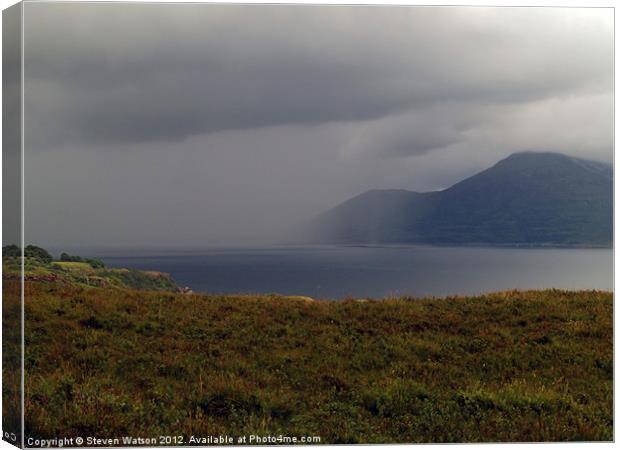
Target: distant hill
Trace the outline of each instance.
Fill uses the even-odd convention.
[[[420,193],[403,190],[371,190],[355,197],[322,214],[309,225],[307,238],[312,242],[331,243],[405,243],[458,244],[611,246],[613,238],[613,171],[610,165],[571,157],[556,153],[523,152],[514,154],[491,167],[442,191]]]

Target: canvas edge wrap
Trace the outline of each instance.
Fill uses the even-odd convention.
[[[19,278],[13,279],[2,278],[2,371],[3,390],[2,407],[2,439],[18,447],[24,447],[23,435],[24,426],[23,417],[24,398],[23,333],[24,326],[23,307],[24,282],[23,261],[23,97],[23,3],[20,2],[4,10],[2,15],[3,27],[3,59],[2,64],[3,84],[2,121],[3,119],[2,156],[3,246],[15,245],[20,248],[22,265]]]

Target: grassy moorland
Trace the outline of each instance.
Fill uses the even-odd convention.
[[[612,294],[604,292],[569,292],[553,290],[526,292],[505,292],[476,297],[436,299],[400,299],[330,302],[267,296],[184,295],[172,292],[89,286],[84,284],[42,281],[26,282],[26,437],[89,436],[104,437],[178,435],[188,436],[257,434],[261,435],[320,436],[323,443],[612,440]],[[8,290],[17,281],[6,280]]]

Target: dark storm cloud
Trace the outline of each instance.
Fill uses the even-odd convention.
[[[172,142],[202,133],[288,124],[309,124],[377,119],[448,102],[466,104],[470,102],[510,103],[586,91],[608,90],[611,85],[611,41],[606,33],[593,33],[578,20],[553,21],[554,10],[477,9],[278,6],[59,4],[27,5],[26,66],[27,86],[26,111],[31,131],[27,138],[32,147],[164,140]],[[426,128],[434,137],[418,132],[410,144],[396,141],[392,154],[416,154],[453,140],[456,136],[436,137],[437,131]]]

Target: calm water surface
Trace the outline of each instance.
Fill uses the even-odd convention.
[[[613,290],[613,253],[611,249],[534,249],[412,246],[391,247],[309,246],[305,247],[278,247],[243,249],[215,249],[196,252],[132,252],[132,256],[111,252],[97,254],[110,266],[169,272],[180,285],[191,287],[194,291],[216,293],[277,293],[289,295],[305,295],[317,298],[371,297],[378,298],[387,296],[473,294],[497,290],[553,288],[570,289],[596,289]]]

